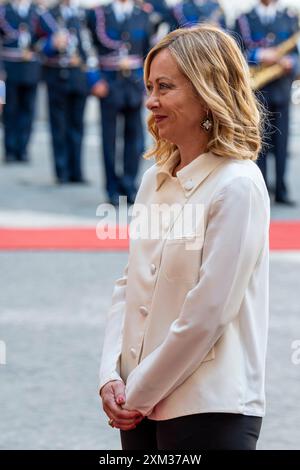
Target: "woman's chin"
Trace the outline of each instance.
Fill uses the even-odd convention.
[[[166,140],[170,140],[170,133],[166,132],[165,130],[159,129],[159,137],[162,139]]]

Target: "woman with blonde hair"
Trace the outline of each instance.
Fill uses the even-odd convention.
[[[220,449],[255,450],[265,409],[264,380],[268,317],[269,196],[261,173],[255,162],[261,146],[261,118],[257,103],[251,89],[248,68],[234,38],[213,26],[203,25],[171,32],[149,52],[144,65],[144,78],[148,92],[147,107],[150,112],[148,127],[155,144],[144,157],[155,157],[155,163],[144,174],[133,209],[142,215],[134,220],[151,230],[131,231],[129,259],[123,277],[116,282],[106,328],[100,372],[100,396],[111,426],[120,429],[123,450],[140,449]]]

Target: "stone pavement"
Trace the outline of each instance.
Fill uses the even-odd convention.
[[[113,283],[123,269],[127,257],[126,253],[104,253],[21,252],[0,254],[1,311],[0,338],[5,340],[7,348],[7,365],[0,367],[0,449],[116,449],[120,447],[118,433],[108,426],[97,396],[97,377],[105,318],[109,304]],[[273,254],[271,258],[271,314],[266,383],[268,406],[260,441],[260,449],[299,449],[300,438],[299,427],[300,365],[293,365],[291,344],[296,339],[300,339],[299,320],[299,300],[300,254]]]
[[[0,252],[0,339],[6,343],[6,365],[0,365],[0,449],[120,449],[118,432],[108,426],[97,396],[97,378],[105,319],[110,303],[114,280],[119,276],[126,262],[127,254],[123,252]],[[32,162],[29,166],[15,165],[0,167],[0,227],[75,226],[93,226],[97,222],[96,213],[97,205],[105,200],[99,145],[98,125],[87,112],[87,132],[84,145],[86,175],[91,185],[58,187],[52,181],[49,136],[47,126],[43,120],[37,120],[31,146]],[[271,279],[270,292],[271,312],[266,384],[268,406],[259,444],[260,449],[300,449],[299,419],[300,421],[300,366],[292,363],[292,342],[300,339],[299,305],[300,252],[272,252],[270,270]],[[292,195],[299,203],[295,210],[272,206],[272,218],[280,220],[300,220],[300,161],[300,106],[293,108],[292,135],[289,174]],[[143,162],[141,174],[150,163]]]

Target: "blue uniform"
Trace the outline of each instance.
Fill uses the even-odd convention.
[[[147,6],[147,4],[150,4],[152,8],[152,12],[150,14],[150,18],[151,22],[155,25],[155,31],[159,25],[164,22],[166,23],[170,23],[171,16],[171,12],[170,9],[165,0],[145,0],[144,4]]]
[[[85,182],[82,174],[81,155],[83,132],[83,117],[88,89],[88,84],[86,71],[87,53],[82,35],[85,25],[85,10],[71,8],[64,10],[58,5],[41,15],[38,27],[38,33],[43,41],[43,75],[47,85],[50,121],[54,158],[54,166],[57,182],[61,183],[72,182]],[[68,44],[66,49],[59,51],[53,46],[53,36],[60,31],[64,31],[68,36]]]
[[[291,92],[291,87],[298,65],[298,54],[296,49],[291,52],[290,56],[294,64],[294,68],[291,73],[285,75],[278,79],[273,81],[262,88],[257,95],[269,113],[267,117],[269,124],[264,140],[266,143],[258,159],[258,163],[267,184],[267,155],[270,151],[274,153],[276,166],[276,177],[275,200],[281,202],[287,198],[287,188],[285,180],[289,126],[289,108]],[[275,17],[266,24],[263,23],[255,7],[249,13],[242,15],[237,19],[235,29],[239,42],[242,46],[250,66],[257,65],[260,63],[259,56],[261,48],[275,47],[289,38],[298,30],[298,19],[296,15],[287,10],[277,10]]]
[[[165,0],[145,0],[145,3],[148,3],[152,5],[154,11],[161,15],[162,18],[167,14],[168,10],[168,5],[167,5]]]
[[[171,29],[175,29],[181,27],[190,27],[202,22],[205,22],[214,24],[225,29],[226,25],[224,13],[218,1],[210,0],[185,0],[175,5],[172,9],[172,21],[170,25]]]
[[[3,111],[5,161],[28,161],[27,148],[31,132],[34,114],[34,108],[37,86],[40,76],[40,63],[38,57],[34,51],[34,47],[37,40],[35,33],[36,23],[38,19],[38,10],[34,5],[30,5],[27,11],[21,14],[11,3],[0,6],[0,32],[2,45],[1,50],[1,66],[5,74],[6,88],[6,104]]]
[[[121,21],[116,17],[112,3],[105,6],[100,6],[90,11],[88,23],[92,34],[93,42],[98,54],[101,78],[108,82],[109,90],[108,95],[100,100],[103,150],[106,180],[106,190],[111,203],[117,203],[118,195],[122,194],[128,196],[128,202],[133,202],[136,192],[136,180],[140,158],[144,145],[143,129],[141,117],[141,111],[144,97],[143,70],[143,61],[149,49],[149,41],[152,30],[149,15],[138,6],[134,5],[132,13]],[[121,175],[116,173],[116,125],[118,116],[124,116],[124,140],[123,171]]]

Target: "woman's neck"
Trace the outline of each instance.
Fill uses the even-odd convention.
[[[206,139],[200,142],[190,142],[186,145],[182,145],[178,144],[177,146],[179,150],[180,158],[180,160],[175,170],[176,170],[175,173],[190,163],[196,158],[202,154],[207,152],[208,137]]]

